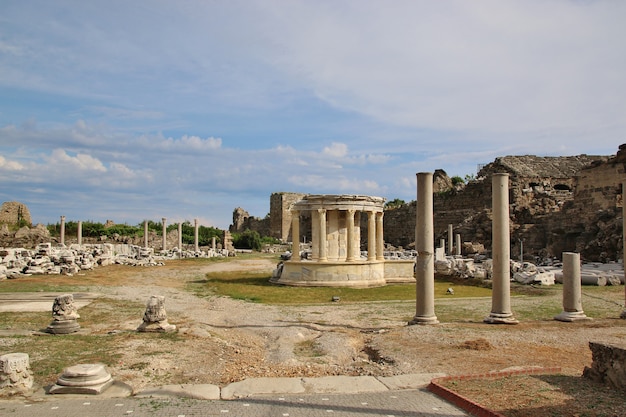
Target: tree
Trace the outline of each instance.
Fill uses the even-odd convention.
[[[404,200],[396,198],[393,200],[389,201],[385,203],[384,208],[389,210],[398,208],[406,204]]]

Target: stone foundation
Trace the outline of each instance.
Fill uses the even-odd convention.
[[[603,383],[622,391],[626,394],[626,343],[620,346],[594,342],[589,342],[589,346],[592,352],[592,357],[593,361],[591,367],[584,367],[583,376],[597,382]]]

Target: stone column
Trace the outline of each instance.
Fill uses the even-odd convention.
[[[162,251],[166,251],[167,245],[167,230],[166,223],[167,219],[165,218],[166,217],[162,218]]]
[[[178,243],[179,253],[182,252],[182,224],[180,221],[178,224]]]
[[[565,252],[563,255],[563,312],[553,318],[559,321],[570,322],[589,319],[584,313],[582,309],[581,275],[580,258],[580,253]]]
[[[77,243],[78,245],[82,245],[82,221],[79,220],[77,223]]]
[[[300,235],[300,212],[296,210],[291,210],[292,220],[292,255],[291,260],[300,261],[300,241],[299,243]]]
[[[440,245],[439,247],[443,249],[444,253],[445,252],[446,244],[446,240],[442,238],[441,240],[440,238]]]
[[[492,252],[493,264],[492,287],[492,307],[490,315],[484,319],[484,323],[495,324],[517,324],[518,322],[513,316],[510,306],[510,241],[509,218],[509,189],[508,185],[509,177],[508,173],[495,173],[492,179],[492,210],[493,214],[492,237]]]
[[[379,211],[376,215],[376,260],[383,261],[384,259],[384,242],[383,223],[383,219],[384,213]]]
[[[456,255],[460,257],[462,255],[461,246],[461,235],[457,233],[455,237],[456,237]]]
[[[214,236],[213,235],[211,244],[212,250],[215,254],[216,250],[216,237]]]
[[[453,226],[452,224],[448,224],[448,249],[447,253],[448,255],[452,255],[453,253],[454,237],[453,232]]]
[[[8,394],[26,393],[32,388],[34,380],[29,361],[29,355],[26,353],[8,353],[0,356],[0,392]]]
[[[417,173],[417,195],[416,218],[416,249],[417,253],[416,266],[416,313],[414,317],[408,324],[435,324],[439,323],[434,311],[434,228],[433,205],[433,174],[428,172]]]
[[[346,213],[346,217],[347,241],[347,251],[346,262],[352,262],[356,260],[355,241],[354,237],[355,235],[355,209],[348,209]]]
[[[318,230],[319,228],[319,257],[318,262],[327,262],[327,242],[326,219],[326,209],[318,209],[319,225]]]
[[[60,244],[63,245],[65,244],[65,216],[60,216]]]
[[[622,236],[623,244],[623,252],[622,256],[624,272],[625,284],[626,284],[626,181],[622,183],[622,201],[623,211],[623,238]],[[625,286],[625,306],[624,304],[625,309],[621,312],[620,318],[626,319],[626,285]]]
[[[368,261],[372,261],[376,260],[376,221],[375,219],[376,213],[372,211],[373,212],[368,212]]]
[[[145,220],[144,223],[144,246],[147,250],[148,246],[148,220]]]
[[[194,250],[196,253],[199,252],[199,229],[198,218],[194,219]]]

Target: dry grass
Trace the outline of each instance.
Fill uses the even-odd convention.
[[[491,410],[508,417],[621,417],[626,416],[626,404],[624,393],[610,387],[593,382],[580,376],[554,374],[556,375],[537,375],[517,376],[495,379],[448,380],[441,383],[446,387],[469,399]]]

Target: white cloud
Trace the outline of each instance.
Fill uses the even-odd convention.
[[[347,155],[348,151],[347,145],[343,143],[334,142],[329,146],[323,148],[323,154],[336,158],[341,158]]]
[[[21,171],[25,169],[25,168],[21,163],[14,161],[8,160],[0,154],[0,169],[10,171]]]
[[[107,170],[103,163],[96,158],[86,154],[78,154],[75,156],[68,155],[64,149],[55,149],[47,160],[53,166],[61,167],[65,170],[76,170],[85,172],[88,171],[93,171],[102,173],[107,171]]]

